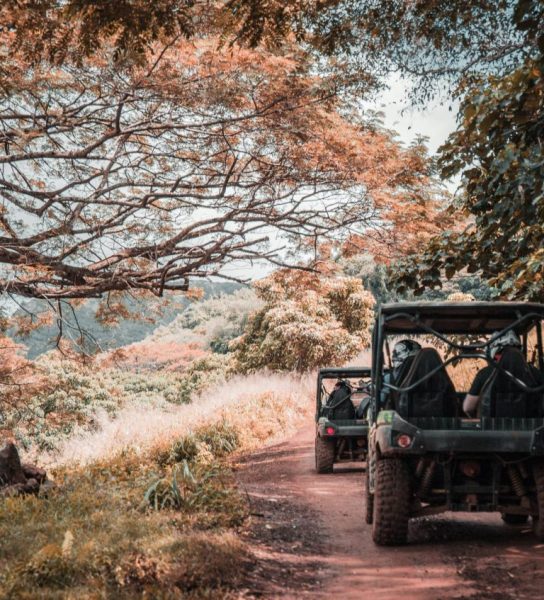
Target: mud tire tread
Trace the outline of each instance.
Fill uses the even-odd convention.
[[[406,544],[412,494],[412,479],[408,465],[401,459],[379,459],[376,464],[375,481],[375,491],[373,505],[373,519],[372,536],[374,541],[377,545],[390,546]]]
[[[369,471],[370,469],[367,458],[367,464],[365,478],[365,492],[364,496],[365,500],[365,520],[366,524],[371,525],[373,521],[373,508],[374,496],[370,493],[369,480]]]
[[[544,541],[544,461],[538,461],[533,464],[533,474],[535,483],[537,504],[539,512],[539,517],[537,518],[533,517],[533,532],[539,541]]]
[[[320,474],[331,473],[333,472],[333,467],[335,456],[336,447],[333,440],[326,440],[319,436],[317,436],[315,440],[315,460],[316,472]]]

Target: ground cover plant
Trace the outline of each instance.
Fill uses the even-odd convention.
[[[116,415],[127,406],[154,407],[158,409],[189,403],[192,396],[204,388],[224,380],[228,365],[221,357],[207,356],[202,352],[191,350],[189,355],[200,357],[188,360],[180,367],[180,355],[186,355],[188,347],[184,346],[178,354],[170,352],[168,356],[176,360],[177,370],[162,368],[159,361],[153,362],[155,354],[150,358],[148,348],[139,353],[133,352],[131,357],[139,356],[138,369],[130,368],[121,359],[117,362],[109,356],[84,362],[63,357],[57,353],[47,354],[31,365],[33,376],[39,380],[40,385],[23,388],[20,395],[2,404],[0,425],[3,436],[13,437],[22,448],[35,454],[45,451],[54,452],[62,442],[75,434],[99,428],[101,420],[108,418],[115,419]]]
[[[252,557],[238,534],[249,516],[246,500],[233,483],[231,458],[235,452],[254,447],[283,435],[311,410],[311,400],[291,384],[291,394],[285,394],[280,387],[260,393],[246,384],[246,392],[201,417],[192,428],[182,421],[166,437],[160,429],[154,430],[154,438],[142,450],[134,439],[134,446],[102,447],[102,456],[80,464],[71,460],[54,468],[51,472],[59,486],[44,497],[8,498],[0,504],[0,538],[11,540],[0,547],[0,598],[63,598],[75,594],[84,598],[106,597],[133,598],[152,593],[154,597],[191,598],[229,597],[243,573],[243,565],[251,563]]]

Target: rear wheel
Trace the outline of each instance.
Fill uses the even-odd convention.
[[[367,456],[367,462],[365,480],[365,495],[364,493],[365,501],[365,522],[370,525],[373,520],[373,496],[370,492],[370,469],[369,460]]]
[[[334,440],[326,440],[319,436],[317,436],[315,440],[315,464],[317,473],[332,473],[335,455],[335,444]]]
[[[394,458],[378,460],[376,464],[373,506],[372,538],[377,545],[397,545],[404,544],[407,538],[412,492],[412,484],[410,471],[408,465],[401,459]]]
[[[503,522],[509,525],[519,525],[527,523],[528,519],[528,515],[514,514],[506,513],[502,513],[501,516]]]
[[[533,530],[536,536],[539,541],[544,541],[544,462],[540,461],[533,465],[533,474],[535,482],[536,494],[537,498],[538,516],[533,516]]]

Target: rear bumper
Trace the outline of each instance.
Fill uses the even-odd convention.
[[[343,421],[332,421],[323,417],[318,420],[317,427],[317,432],[319,436],[332,439],[345,437],[356,438],[368,438],[369,427],[367,422],[363,420]],[[328,428],[334,428],[334,433],[332,434],[327,432]]]
[[[544,456],[544,427],[526,430],[509,430],[481,429],[477,427],[449,429],[423,429],[403,419],[395,412],[389,423],[379,423],[376,428],[375,442],[381,454],[386,456],[397,455],[421,455],[429,452],[438,453],[507,453],[537,456]],[[408,434],[413,440],[408,448],[400,448],[396,441],[400,434]]]

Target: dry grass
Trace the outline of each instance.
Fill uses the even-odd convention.
[[[207,453],[185,464],[190,471],[187,481],[177,480],[183,491],[183,504],[153,507],[145,493],[157,482],[169,479],[180,464],[162,464],[156,456],[139,456],[128,454],[73,470],[59,470],[56,474],[60,486],[45,498],[12,498],[0,503],[0,539],[8,541],[0,546],[0,598],[88,598],[183,597],[187,590],[195,597],[217,597],[209,594],[218,587],[227,588],[233,585],[232,566],[245,557],[245,551],[235,532],[245,519],[246,512],[245,501],[235,488],[229,468],[219,460],[225,449],[212,440],[214,432],[218,440],[224,432],[207,430],[210,442]],[[214,560],[210,564],[203,560],[205,555]]]
[[[234,598],[244,562],[248,560],[247,550],[236,533],[246,518],[245,498],[236,490],[226,458],[233,452],[273,442],[297,427],[312,408],[313,378],[302,379],[276,375],[260,374],[236,379],[195,399],[192,405],[175,407],[167,411],[162,407],[134,407],[120,413],[116,420],[102,417],[99,430],[79,436],[64,446],[62,454],[54,459],[53,475],[60,486],[45,498],[13,498],[0,503],[0,539],[10,541],[0,545],[0,598],[176,598]]]
[[[266,441],[272,442],[299,426],[305,416],[312,412],[313,376],[300,377],[265,373],[257,373],[249,376],[237,376],[195,398],[191,404],[178,406],[165,404],[132,406],[125,407],[113,418],[105,413],[97,415],[95,431],[81,431],[62,444],[59,451],[52,455],[44,454],[38,460],[48,466],[84,464],[114,456],[129,449],[138,453],[143,453],[157,446],[166,446],[201,425],[215,423],[225,420],[236,424],[244,439],[244,445],[252,447]]]
[[[181,539],[173,543],[169,549],[171,553],[180,557],[179,568],[172,572],[172,576],[177,586],[188,592],[200,589],[213,589],[225,591],[236,586],[242,573],[241,561],[250,559],[248,553],[244,545],[233,532],[226,532],[221,534],[199,533]]]

